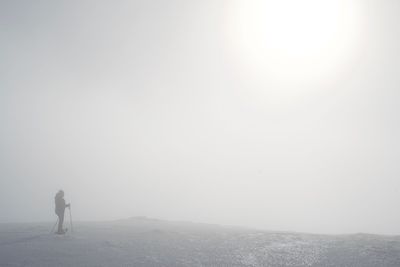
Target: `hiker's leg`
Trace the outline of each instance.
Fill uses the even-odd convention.
[[[58,233],[62,233],[63,231],[63,225],[64,217],[64,213],[59,213],[61,214],[58,214],[59,219],[58,228]]]

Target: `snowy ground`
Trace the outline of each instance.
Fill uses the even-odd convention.
[[[0,266],[147,266],[274,266],[363,266],[400,266],[400,237],[381,236],[361,234],[353,235],[333,236],[260,231],[210,225],[162,221],[142,218],[108,222],[76,223],[75,232],[62,236],[48,234],[53,224],[0,224]]]

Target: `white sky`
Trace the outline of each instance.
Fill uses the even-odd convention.
[[[0,222],[53,220],[53,197],[58,189],[64,188],[66,201],[71,201],[75,220],[97,220],[144,216],[166,219],[249,226],[267,229],[330,233],[364,232],[400,234],[400,215],[399,144],[400,128],[399,120],[400,46],[400,3],[394,0],[357,1],[360,16],[355,33],[361,36],[351,44],[356,46],[341,58],[341,64],[322,81],[293,82],[289,74],[280,73],[280,83],[262,63],[256,71],[246,64],[246,52],[240,53],[240,35],[235,42],[236,17],[232,1],[10,1],[0,2]]]

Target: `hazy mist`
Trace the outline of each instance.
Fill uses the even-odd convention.
[[[232,35],[235,20],[234,1],[0,1],[0,222],[54,221],[54,195],[60,189],[64,189],[66,202],[71,202],[75,220],[104,220],[143,216],[165,219],[247,226],[265,229],[331,233],[362,232],[400,234],[400,151],[399,101],[400,69],[400,2],[393,0],[354,1],[359,7],[357,38],[350,42],[352,47],[327,78],[313,82],[309,80],[279,81],[262,66],[254,76],[242,58]]]

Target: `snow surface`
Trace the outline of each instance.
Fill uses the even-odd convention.
[[[143,218],[134,218],[109,222],[87,222],[74,225],[74,232],[61,236],[50,234],[53,223],[23,224],[0,224],[0,266],[145,266],[169,266],[173,267],[186,266],[314,266],[400,266],[400,237],[361,234],[337,236],[279,232],[271,232],[213,225],[178,222],[172,222]]]

